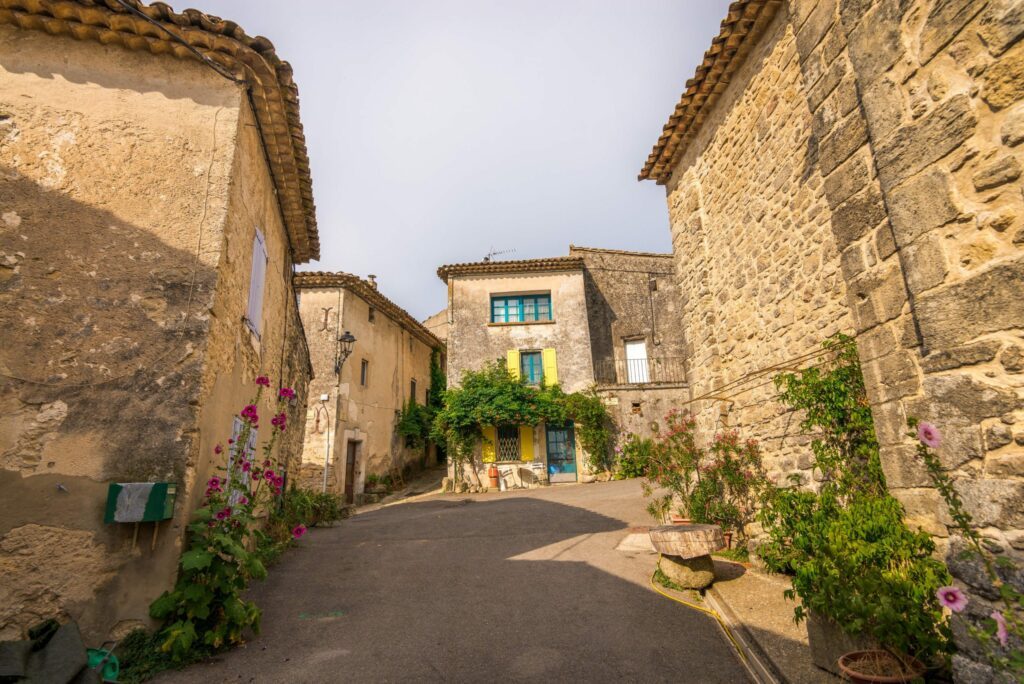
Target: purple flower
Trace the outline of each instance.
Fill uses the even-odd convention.
[[[931,448],[938,448],[941,442],[942,438],[941,434],[935,426],[926,422],[920,422],[918,428],[917,437],[922,443]]]
[[[269,387],[271,383],[269,377],[265,376],[257,376],[255,383],[259,386]]]
[[[282,431],[284,431],[286,427],[286,422],[287,418],[285,413],[282,412],[274,417],[271,422],[273,426],[278,427]]]
[[[294,390],[288,387],[284,387],[279,390],[279,399],[294,399],[296,395]]]
[[[953,612],[960,612],[967,606],[968,602],[967,596],[958,588],[951,586],[944,586],[937,590],[936,595],[941,605],[949,609]]]
[[[248,405],[243,408],[240,414],[242,418],[246,419],[253,423],[258,422],[258,418],[257,407],[254,405]]]
[[[241,465],[241,467],[242,471],[247,473],[250,472],[252,466],[250,461],[243,461]]]
[[[294,539],[299,539],[307,532],[307,528],[303,525],[299,523],[292,531],[292,535]]]
[[[1006,647],[1008,642],[1008,634],[1007,625],[1004,615],[999,611],[993,611],[990,616],[996,622],[996,635],[1000,643],[1004,647]]]

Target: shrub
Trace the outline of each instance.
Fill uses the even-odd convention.
[[[630,434],[622,446],[616,448],[617,459],[616,464],[616,478],[621,479],[643,477],[647,475],[650,463],[655,446],[653,440]]]

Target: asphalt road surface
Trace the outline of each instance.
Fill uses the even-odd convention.
[[[315,529],[270,570],[269,578],[253,586],[251,595],[263,609],[262,632],[245,645],[215,659],[159,678],[167,682],[493,682],[497,681],[598,682],[748,682],[747,674],[713,620],[653,592],[648,583],[656,557],[614,550],[631,525],[650,525],[637,481],[624,481],[480,495],[432,496],[363,513],[328,529]]]

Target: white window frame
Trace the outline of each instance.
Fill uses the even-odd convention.
[[[265,286],[267,265],[269,261],[264,236],[257,226],[253,242],[251,269],[247,307],[244,321],[255,336],[260,339],[262,330],[262,309]]]

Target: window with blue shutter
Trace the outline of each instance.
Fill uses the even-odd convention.
[[[491,297],[491,323],[513,323],[547,321],[552,320],[551,298],[549,294],[541,294],[537,295],[499,295]]]

